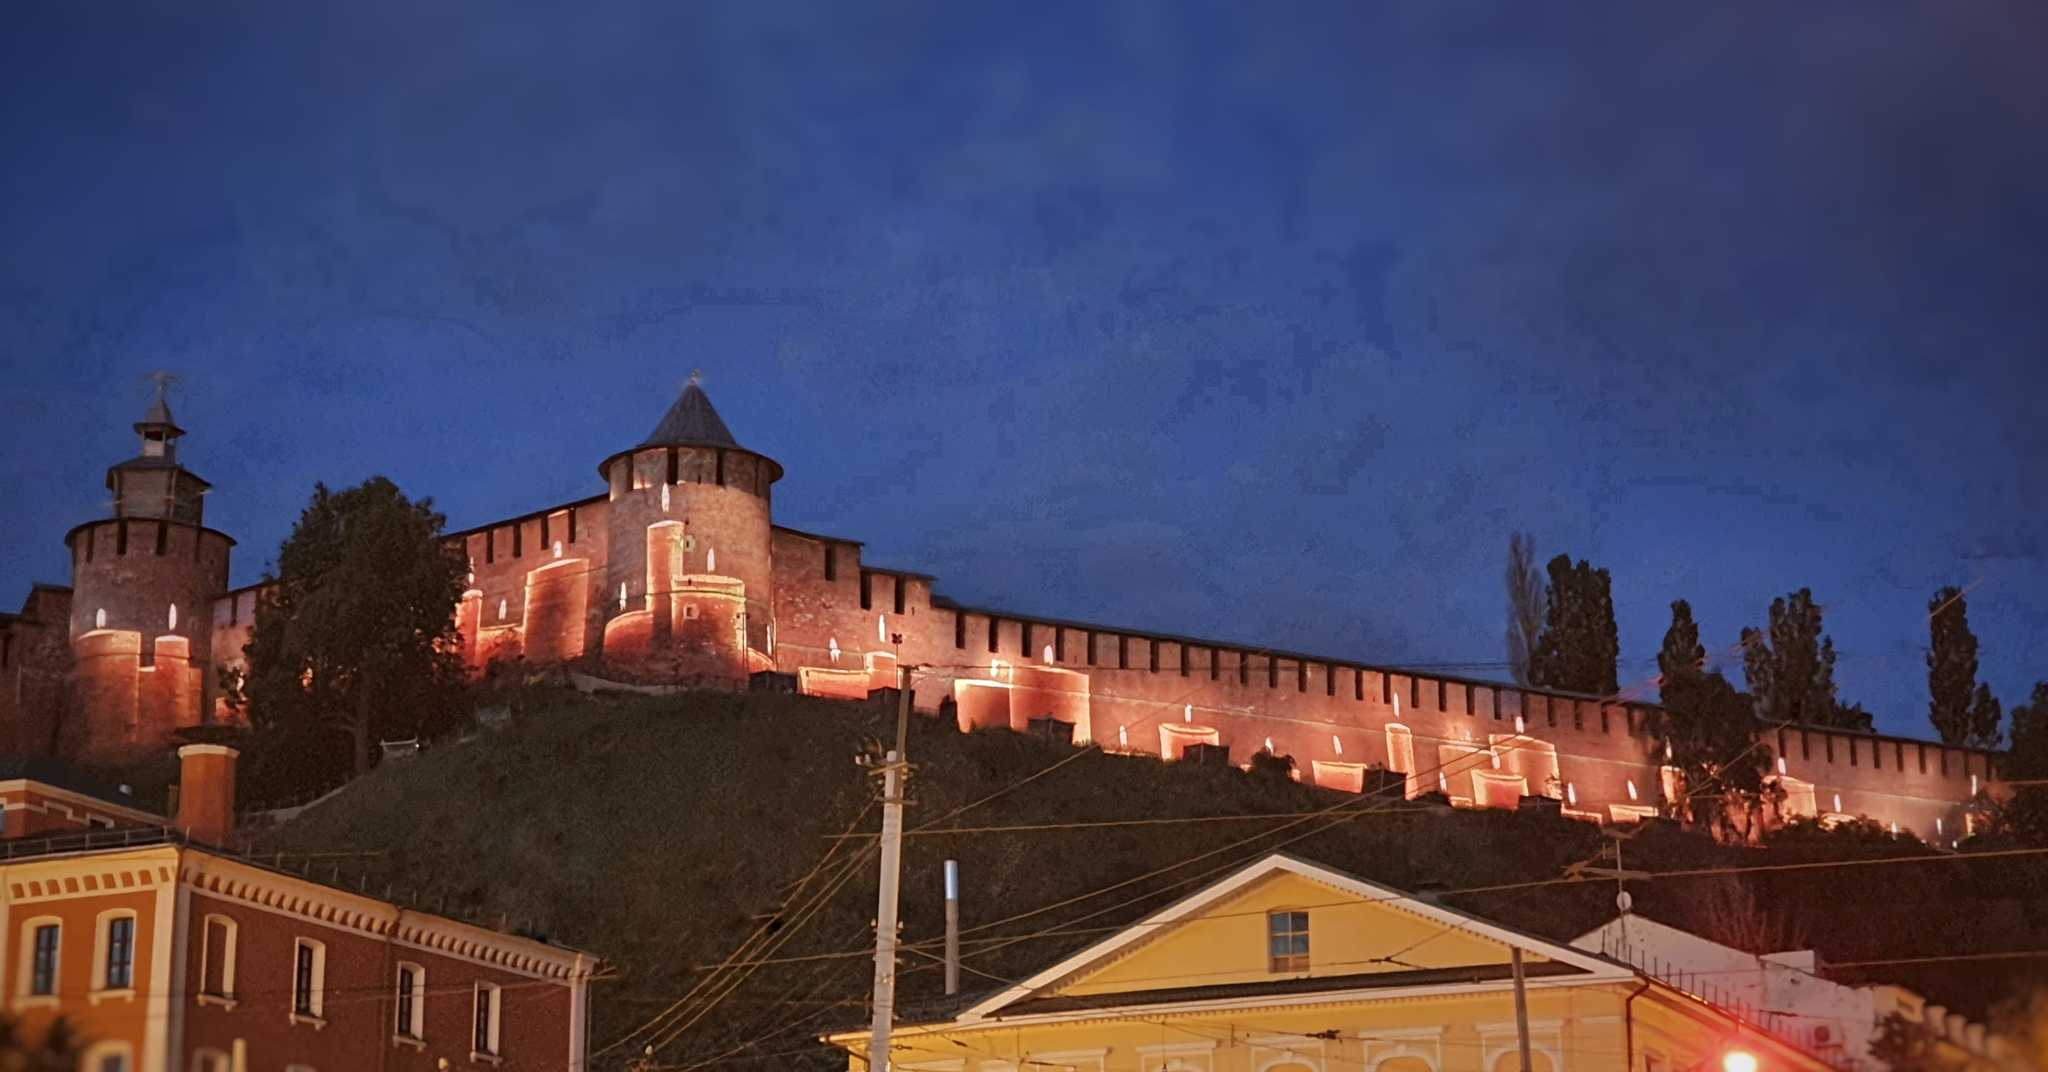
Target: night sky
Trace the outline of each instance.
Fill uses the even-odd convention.
[[[77,3],[11,4],[0,53],[0,608],[67,574],[63,532],[108,510],[103,468],[132,454],[149,369],[174,369],[186,462],[214,483],[207,520],[240,540],[235,582],[258,578],[316,480],[342,486],[384,472],[465,527],[601,491],[595,464],[645,435],[695,367],[740,441],[782,461],[778,522],[866,541],[870,562],[938,574],[942,593],[976,604],[1503,678],[1502,558],[1510,529],[1613,570],[1627,683],[1648,677],[1673,597],[1691,599],[1711,647],[1726,650],[1777,594],[1808,584],[1826,608],[1844,698],[1873,708],[1884,731],[1926,734],[1925,604],[1939,584],[1967,584],[1987,678],[2010,707],[2048,670],[2048,10],[2038,2],[1775,4],[974,4]]]

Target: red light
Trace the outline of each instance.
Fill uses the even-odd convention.
[[[1721,1063],[1723,1072],[1759,1072],[1759,1061],[1754,1055],[1746,1051],[1737,1049],[1728,1051],[1724,1055]]]

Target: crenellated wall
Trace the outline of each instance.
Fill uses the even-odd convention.
[[[1036,719],[1068,723],[1075,741],[1170,759],[1225,751],[1239,765],[1261,751],[1292,757],[1298,777],[1329,788],[1362,791],[1397,783],[1411,796],[1439,792],[1461,806],[1511,808],[1546,797],[1568,814],[1609,823],[1653,816],[1683,790],[1651,727],[1656,707],[1426,674],[1271,649],[962,606],[935,594],[931,576],[867,564],[861,543],[773,525],[772,488],[783,472],[773,460],[739,446],[693,383],[647,440],[602,462],[604,493],[449,535],[470,563],[455,622],[467,666],[481,674],[493,664],[563,665],[629,682],[737,687],[762,669],[790,673],[803,693],[856,699],[899,683],[899,663],[910,665],[918,707],[950,710],[963,729],[1028,729]],[[68,676],[88,758],[114,760],[168,747],[171,730],[229,714],[217,699],[215,668],[240,664],[261,588],[225,592],[231,539],[186,521],[133,517],[82,524],[70,534],[75,586],[62,598],[39,589],[22,615],[0,619],[0,734],[24,749],[60,737],[60,703],[36,698],[36,682]],[[1874,818],[1940,843],[1968,832],[1968,803],[1991,782],[1993,754],[1895,738],[1783,726],[1762,742],[1784,790],[1782,817]],[[69,645],[69,665],[26,674],[21,649],[54,627]]]
[[[1175,758],[1191,744],[1220,744],[1238,764],[1260,750],[1293,757],[1300,777],[1331,788],[1358,790],[1369,785],[1375,768],[1405,774],[1409,796],[1440,790],[1458,805],[1516,807],[1524,796],[1555,797],[1564,813],[1608,823],[1652,816],[1680,789],[1649,726],[1656,707],[1390,669],[1216,642],[966,607],[933,596],[929,576],[865,566],[858,543],[779,528],[775,531],[777,667],[798,674],[804,691],[845,697],[888,681],[871,670],[876,661],[914,663],[918,707],[929,710],[950,699],[963,729],[1012,725],[1047,716],[1073,724],[1076,741],[1091,740],[1107,749]],[[1787,727],[1764,742],[1790,791],[1786,816],[1869,817],[1938,842],[1959,838],[1969,820],[1964,805],[1988,783],[1994,754],[1840,731]]]

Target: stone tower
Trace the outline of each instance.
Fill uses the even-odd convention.
[[[233,539],[203,525],[204,497],[210,485],[178,461],[178,441],[185,433],[174,421],[160,381],[157,398],[134,428],[140,439],[140,454],[108,469],[107,486],[113,494],[113,517],[79,524],[65,537],[73,566],[69,634],[75,664],[69,718],[60,747],[86,763],[116,763],[159,754],[168,747],[174,730],[203,722],[212,705],[211,619],[214,602],[226,589]]]
[[[768,666],[773,647],[773,568],[771,558],[771,486],[784,475],[780,464],[737,443],[694,376],[645,440],[606,459],[598,468],[608,487],[604,660],[606,668],[682,681],[733,682]]]

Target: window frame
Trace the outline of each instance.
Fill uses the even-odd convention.
[[[1266,932],[1267,971],[1273,974],[1287,974],[1304,973],[1311,969],[1310,914],[1306,909],[1283,909],[1268,910]],[[1285,940],[1290,948],[1283,953],[1277,944]]]
[[[325,942],[298,935],[293,942],[294,963],[291,976],[292,986],[290,994],[289,1021],[294,1024],[309,1023],[317,1028],[325,1025],[324,1010],[324,992]],[[301,963],[306,965],[302,980]]]
[[[139,932],[137,913],[131,909],[109,909],[99,913],[95,920],[95,941],[91,998],[96,1003],[102,996],[134,995],[136,948]],[[126,922],[127,930],[123,979],[116,985],[113,976],[115,944],[113,932],[116,925]]]
[[[237,1002],[234,985],[237,955],[238,924],[232,917],[216,913],[209,913],[203,918],[201,928],[200,977],[196,1000],[201,1004],[217,1003],[232,1009]],[[211,930],[216,923],[223,927],[222,960],[220,967],[220,990],[216,992],[207,990],[211,970],[212,944],[209,939]]]
[[[62,964],[63,920],[57,916],[41,915],[23,920],[19,928],[19,944],[15,1008],[57,1005],[62,982]],[[38,944],[42,928],[53,928],[57,936],[51,953],[49,967],[49,987],[47,991],[37,990],[41,956]]]
[[[134,1050],[130,1042],[118,1040],[107,1040],[95,1043],[84,1050],[81,1056],[79,1066],[85,1072],[105,1072],[107,1061],[119,1060],[118,1072],[135,1072]]]
[[[502,1059],[502,988],[496,983],[480,980],[473,984],[471,1047],[470,1059]],[[480,1047],[478,1043],[488,1043],[487,1049]]]
[[[394,1041],[417,1047],[424,1044],[425,1004],[427,993],[426,970],[423,965],[410,961],[399,961],[394,972]],[[405,976],[409,972],[412,976],[409,983]]]
[[[217,1049],[202,1047],[193,1050],[190,1066],[191,1072],[229,1072],[231,1067],[229,1054]]]

